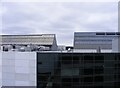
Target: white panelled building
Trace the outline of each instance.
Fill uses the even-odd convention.
[[[2,84],[3,88],[6,86],[8,86],[8,88],[11,86],[36,86],[36,52],[15,52],[11,51],[13,52],[1,52],[2,56]]]

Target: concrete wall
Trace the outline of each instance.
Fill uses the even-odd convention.
[[[36,53],[34,52],[2,52],[2,86],[36,86]]]

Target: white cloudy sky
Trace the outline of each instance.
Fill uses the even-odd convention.
[[[1,15],[2,13],[2,30],[1,34],[39,34],[43,33],[56,34],[57,38],[57,42],[60,46],[60,44],[64,45],[72,45],[73,43],[73,36],[75,31],[83,32],[90,31],[118,31],[118,3],[116,2],[2,2],[2,7],[0,13]]]

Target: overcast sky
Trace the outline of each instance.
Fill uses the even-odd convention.
[[[99,31],[118,31],[118,3],[116,2],[3,2],[2,5],[2,13],[0,10],[0,14],[2,14],[2,30],[1,34],[44,34],[42,33],[49,34],[56,34],[57,40],[58,45],[73,45],[73,38],[74,32],[86,32],[90,31],[94,32]]]

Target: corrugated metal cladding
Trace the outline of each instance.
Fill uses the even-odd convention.
[[[34,44],[47,45],[52,45],[55,37],[55,34],[42,34],[40,35],[2,35],[0,36],[1,38],[1,43],[4,44]]]

